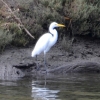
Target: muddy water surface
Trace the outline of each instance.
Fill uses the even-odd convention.
[[[38,76],[34,78],[35,77],[28,77],[22,78],[18,80],[6,81],[0,81],[0,100],[100,100],[100,74],[68,74],[65,76],[46,76],[41,76],[43,77]]]

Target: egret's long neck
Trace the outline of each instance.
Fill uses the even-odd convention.
[[[54,35],[52,36],[57,35],[57,31],[58,30],[54,29],[54,27],[50,26],[49,29],[50,34]]]
[[[53,29],[50,25],[49,30],[50,34],[52,34],[53,35],[52,31],[53,33]]]
[[[49,27],[49,31],[52,36],[51,41],[53,41],[54,45],[55,44],[58,38],[58,34],[57,30],[52,27]]]

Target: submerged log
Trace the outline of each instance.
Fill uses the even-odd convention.
[[[67,73],[100,73],[100,63],[98,62],[85,61],[81,62],[83,61],[79,62],[77,62],[65,63],[67,64],[53,69],[48,71],[50,72],[48,73],[59,74],[64,74],[65,75]]]

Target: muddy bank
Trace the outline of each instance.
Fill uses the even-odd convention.
[[[72,46],[70,50],[69,51],[65,50],[62,49],[61,43],[59,40],[58,42],[55,46],[51,48],[51,50],[47,53],[48,71],[49,74],[58,74],[75,73],[89,72],[94,73],[100,73],[100,40],[98,39],[94,39],[87,37],[75,37],[75,41],[74,41]],[[23,48],[16,48],[14,47],[6,49],[0,56],[0,79],[13,79],[29,75],[35,75],[36,73],[36,62],[35,58],[32,58],[31,56],[31,52],[34,46],[29,46],[31,47]],[[45,69],[43,65],[43,55],[42,53],[39,57],[38,55],[38,63],[40,67],[38,72],[37,73],[42,74],[43,74]]]

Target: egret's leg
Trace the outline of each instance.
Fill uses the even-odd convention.
[[[44,63],[45,69],[47,72],[46,60],[46,54],[44,52]]]
[[[36,54],[36,69],[38,72],[39,68],[37,56]]]

